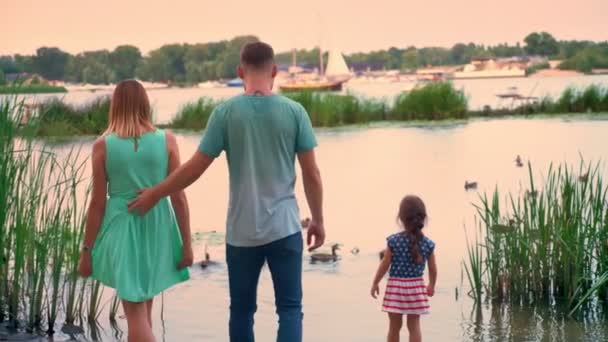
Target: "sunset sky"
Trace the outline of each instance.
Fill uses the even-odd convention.
[[[415,45],[420,46],[450,46],[457,42],[476,42],[490,44],[521,41],[528,32],[544,29],[560,39],[577,39],[608,40],[608,0],[512,0],[506,1],[484,0],[429,0],[419,1],[397,0],[315,0],[299,1],[259,0],[253,1],[219,0],[182,0],[164,1],[142,0],[113,0],[99,1],[77,0],[0,0],[0,54],[33,53],[39,46],[57,46],[72,53],[103,48],[111,49],[120,44],[134,44],[145,52],[167,43],[195,43],[226,39],[243,34],[253,34],[274,45],[277,52],[294,48],[310,48],[322,41],[326,48],[333,47],[349,52]]]

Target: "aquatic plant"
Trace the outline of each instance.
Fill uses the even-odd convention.
[[[385,120],[388,106],[383,99],[371,99],[357,96],[350,94],[343,95],[339,94],[312,92],[304,92],[286,93],[285,95],[291,99],[301,104],[308,113],[311,119],[313,126],[326,127],[333,127],[343,125],[362,124],[377,121]]]
[[[219,103],[212,99],[206,97],[202,97],[193,103],[188,103],[181,107],[181,108],[168,125],[173,128],[201,130],[205,128],[208,120],[213,110]]]
[[[85,218],[86,200],[88,193],[88,183],[84,175],[86,159],[82,157],[79,149],[72,149],[59,158],[54,151],[28,133],[35,130],[21,130],[17,125],[24,113],[23,101],[13,98],[0,100],[0,321],[7,321],[8,325],[16,329],[24,328],[30,332],[38,331],[46,323],[48,332],[52,334],[61,309],[67,320],[72,322],[84,313],[81,307],[70,303],[82,302],[82,295],[71,291],[72,287],[83,289],[85,282],[77,277],[76,271]],[[92,292],[88,315],[96,317],[100,309],[98,295],[94,291],[86,290]]]
[[[67,92],[67,88],[63,87],[41,84],[31,84],[27,85],[21,84],[14,84],[12,85],[0,85],[0,94],[32,94],[55,93],[63,93]]]
[[[599,164],[589,165],[582,163],[577,171],[566,165],[550,168],[542,186],[536,185],[530,164],[528,189],[523,194],[509,194],[504,204],[497,189],[490,198],[482,194],[477,210],[485,236],[481,242],[475,242],[468,247],[473,250],[483,245],[483,286],[486,290],[486,298],[501,302],[506,301],[517,304],[564,303],[577,310],[593,308],[600,304],[605,305],[608,298],[608,282],[604,275],[608,270],[608,216],[607,197],[608,187],[604,184]],[[469,260],[465,267],[470,269],[477,266],[478,262]],[[479,285],[470,280],[472,288],[477,289]]]
[[[397,120],[432,120],[455,119],[462,119],[467,117],[468,101],[463,90],[456,89],[452,83],[448,82],[432,82],[421,87],[417,87],[412,90],[401,95],[396,98],[392,111],[392,119]]]

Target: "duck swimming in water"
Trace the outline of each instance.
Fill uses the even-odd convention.
[[[524,165],[521,157],[519,156],[521,155],[517,155],[516,160],[515,158],[516,167],[523,167]]]
[[[478,183],[473,181],[472,182],[466,181],[464,187],[465,191],[477,189]]]
[[[316,253],[311,255],[311,261],[314,262],[334,262],[338,260],[338,256],[336,252],[340,249],[340,245],[338,244],[333,244],[331,248],[332,252],[331,254],[325,253]]]
[[[214,261],[211,260],[210,255],[208,252],[207,247],[207,245],[205,245],[205,259],[200,262],[200,264],[201,268],[205,269],[209,267],[210,266],[217,265],[218,263]]]

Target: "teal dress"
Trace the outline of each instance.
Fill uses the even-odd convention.
[[[177,270],[177,266],[182,256],[182,241],[172,206],[168,198],[161,199],[158,204],[143,216],[128,212],[128,202],[136,197],[138,190],[151,187],[161,182],[168,176],[168,156],[165,133],[161,129],[142,135],[137,142],[136,150],[134,138],[122,138],[112,134],[105,136],[106,152],[106,171],[109,195],[102,224],[97,236],[92,252],[92,277],[105,285],[116,289],[118,298],[133,302],[141,302],[152,298],[169,287],[189,279],[188,269]]]

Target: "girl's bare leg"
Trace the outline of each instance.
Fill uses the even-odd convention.
[[[407,325],[409,333],[409,342],[421,342],[422,340],[420,324],[420,316],[418,315],[407,315]]]
[[[147,304],[144,302],[135,303],[124,300],[122,302],[128,325],[128,342],[156,342],[148,320]]]
[[[400,336],[400,331],[402,327],[403,321],[403,315],[401,314],[392,313],[388,313],[389,319],[389,331],[388,335],[387,342],[399,342]]]

